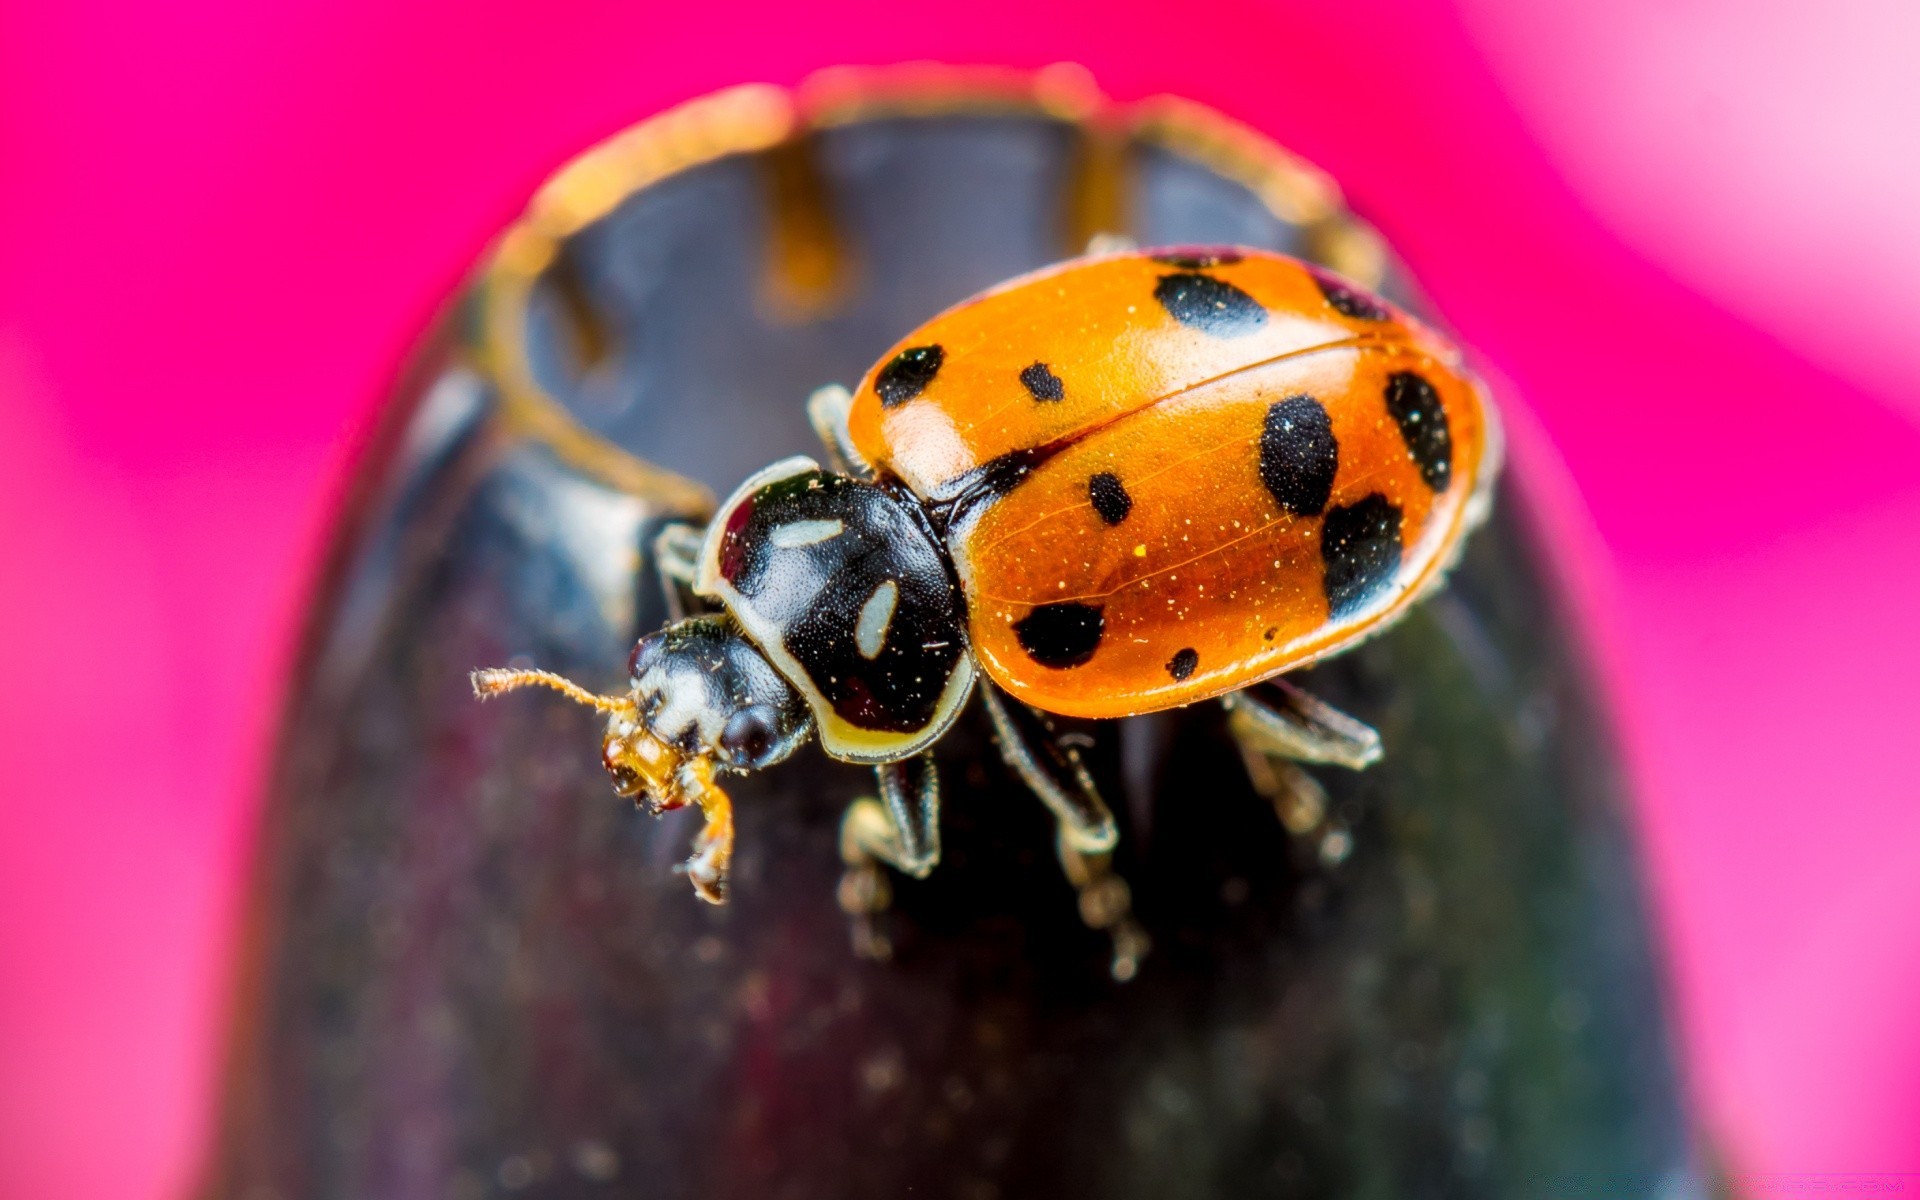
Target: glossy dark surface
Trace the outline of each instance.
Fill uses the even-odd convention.
[[[1336,867],[1289,838],[1250,787],[1216,705],[1093,727],[1089,763],[1121,822],[1119,861],[1156,948],[1131,985],[1109,982],[1105,939],[1082,926],[1053,856],[1050,817],[997,760],[976,707],[942,741],[945,861],[926,882],[898,881],[892,964],[856,961],[834,899],[837,818],[872,777],[810,749],[734,784],[740,837],[729,906],[701,905],[675,873],[697,817],[648,818],[612,795],[598,760],[599,718],[548,695],[473,701],[467,671],[523,659],[606,690],[621,684],[632,639],[666,619],[645,552],[665,511],[590,480],[500,424],[495,394],[456,340],[423,353],[404,434],[371,463],[314,621],[273,779],[227,1111],[210,1193],[236,1197],[1363,1197],[1578,1195],[1582,1176],[1631,1181],[1629,1194],[1700,1195],[1616,764],[1595,701],[1510,492],[1443,593],[1389,634],[1302,680],[1382,731],[1386,759],[1363,774],[1318,769],[1353,845]],[[853,382],[883,348],[945,303],[1061,254],[1055,201],[1073,139],[1056,121],[997,117],[875,120],[822,134],[818,160],[862,270],[844,306],[811,323],[768,319],[756,306],[764,191],[752,163],[722,160],[653,189],[575,239],[570,260],[613,349],[602,362],[578,362],[560,304],[536,296],[531,349],[544,379],[588,425],[723,492],[758,465],[811,448],[800,400],[820,382]],[[1159,148],[1138,155],[1137,233],[1146,242],[1239,241],[1296,250],[1297,232],[1200,165]]]

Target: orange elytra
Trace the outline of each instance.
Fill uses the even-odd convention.
[[[1219,696],[1343,650],[1393,620],[1444,570],[1484,503],[1498,441],[1491,407],[1452,346],[1406,314],[1317,268],[1271,253],[1229,248],[1177,248],[1076,261],[1015,280],[932,319],[888,352],[855,392],[848,426],[857,451],[944,517],[945,542],[968,602],[968,635],[978,667],[1013,697],[1050,712],[1093,718],[1138,714]]]

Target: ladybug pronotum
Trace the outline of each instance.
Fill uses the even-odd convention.
[[[723,903],[733,839],[730,802],[713,777],[777,764],[812,735],[833,758],[875,765],[879,798],[855,800],[842,824],[843,906],[860,915],[887,903],[880,863],[923,877],[939,862],[939,788],[929,749],[977,692],[1008,762],[1056,815],[1063,858],[1088,922],[1114,933],[1116,976],[1131,975],[1146,940],[1129,916],[1125,885],[1105,868],[1116,826],[1072,746],[1054,737],[1046,714],[1111,719],[1221,698],[1248,757],[1363,768],[1380,755],[1375,731],[1277,678],[1382,631],[1438,582],[1487,508],[1500,450],[1496,412],[1452,345],[1386,302],[1310,264],[1246,248],[1181,247],[1082,258],[1016,279],[937,316],[886,353],[855,390],[821,388],[808,403],[830,465],[799,456],[770,465],[741,484],[703,530],[671,526],[658,542],[662,576],[708,610],[642,638],[633,651],[629,694],[599,697],[544,671],[476,671],[482,696],[534,683],[555,688],[608,714],[603,761],[621,794],[646,797],[658,811],[697,803],[708,822],[685,869],[701,898]]]

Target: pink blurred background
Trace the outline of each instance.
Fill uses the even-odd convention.
[[[0,1196],[148,1198],[179,1195],[207,1131],[228,949],[277,679],[342,475],[403,355],[477,255],[547,171],[597,139],[672,102],[740,80],[792,83],[818,66],[925,58],[1032,66],[1077,59],[1120,99],[1173,90],[1241,116],[1329,169],[1405,255],[1440,309],[1566,462],[1566,479],[1547,479],[1629,742],[1695,1093],[1734,1165],[1749,1172],[1920,1172],[1920,791],[1907,758],[1918,726],[1920,501],[1920,14],[1907,0],[1473,0],[1167,4],[1035,3],[639,5],[572,0],[178,0],[171,4],[6,1],[0,11],[0,620],[11,677],[0,719]]]

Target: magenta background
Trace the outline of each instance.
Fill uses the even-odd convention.
[[[0,621],[10,678],[0,713],[0,1195],[122,1198],[178,1195],[207,1127],[227,954],[276,680],[342,474],[402,356],[469,264],[547,171],[602,136],[671,102],[738,80],[792,82],[819,65],[926,58],[1025,65],[1080,60],[1119,98],[1175,90],[1248,119],[1329,169],[1397,245],[1520,414],[1559,449],[1567,479],[1530,462],[1568,544],[1639,777],[1643,824],[1702,1112],[1745,1170],[1920,1172],[1920,812],[1911,764],[1920,656],[1911,600],[1920,581],[1920,147],[1920,23],[1909,4],[1619,0],[1158,4],[727,5],[660,8],[569,0],[179,0],[169,5],[0,2],[0,560]]]

